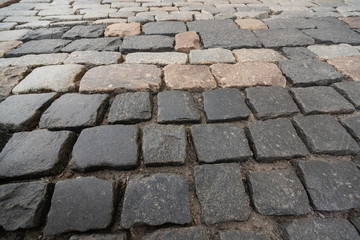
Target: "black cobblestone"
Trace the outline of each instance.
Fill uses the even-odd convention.
[[[104,38],[85,38],[76,40],[72,42],[65,47],[62,48],[61,51],[70,53],[76,51],[91,51],[89,50],[96,51],[119,51],[119,48],[122,42],[118,37],[108,37]]]
[[[186,32],[186,26],[184,22],[176,21],[171,21],[165,22],[167,21],[163,22],[153,22],[147,23],[143,25],[142,30],[145,34],[150,34],[169,35],[174,35],[178,33],[185,32]]]

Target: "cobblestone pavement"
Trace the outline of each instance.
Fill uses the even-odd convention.
[[[224,240],[244,239],[257,240],[359,240],[360,218],[360,0],[19,0],[1,0],[0,7],[0,82],[0,239],[99,240],[122,239],[134,240],[205,239]]]

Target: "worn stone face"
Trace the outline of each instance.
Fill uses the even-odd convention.
[[[0,154],[0,161],[1,165],[0,170],[0,178],[17,178],[29,176],[34,177],[34,176],[38,177],[45,176],[52,174],[56,174],[66,166],[71,149],[76,137],[74,133],[67,131],[51,132],[47,130],[36,130],[32,132],[15,133],[6,145]]]
[[[346,130],[342,127],[340,123],[336,121],[333,117],[326,115],[316,115],[312,116],[306,116],[308,117],[300,116],[294,117],[293,120],[301,135],[307,145],[309,149],[312,153],[320,154],[341,155],[353,155],[357,154],[360,150],[359,146]]]
[[[186,32],[186,27],[184,22],[178,21],[166,21],[162,22],[152,22],[144,24],[142,30],[145,34],[150,34],[169,35],[174,35],[178,33],[185,32]]]
[[[184,65],[172,64],[167,66],[163,69],[164,73],[164,80],[166,87],[171,89],[186,90],[196,90],[213,89],[217,87],[216,82],[209,69],[207,66],[200,66]]]
[[[229,64],[213,64],[210,68],[217,81],[219,86],[223,88],[232,87],[238,87],[242,88],[261,85],[266,86],[279,86],[286,87],[286,79],[282,74],[280,70],[274,63],[255,62],[253,63],[238,63],[233,65]]]
[[[26,229],[40,226],[43,224],[50,201],[50,194],[53,184],[40,181],[34,182],[6,184],[0,186],[0,206],[1,210],[0,215],[0,226],[6,230],[11,231],[19,229]]]
[[[63,34],[62,38],[67,39],[73,39],[71,40],[82,38],[96,38],[104,36],[105,26],[101,25],[79,26],[81,25],[77,26],[75,26]]]
[[[239,90],[235,89],[231,89],[227,88],[228,89],[219,89],[208,91],[203,92],[204,105],[204,109],[208,122],[227,121],[248,119],[249,115],[249,111],[245,103],[244,99]]]
[[[330,27],[327,29],[309,29],[303,30],[303,32],[314,39],[315,39],[315,43],[320,44],[336,44],[345,43],[353,45],[359,45],[360,43],[360,35],[354,31],[350,29],[346,28],[342,28]],[[310,45],[312,44],[307,44]]]
[[[346,128],[349,133],[354,137],[356,141],[360,142],[360,117],[358,116],[354,116],[356,117],[349,117],[341,120],[342,125]]]
[[[266,162],[270,162],[282,159],[289,159],[299,157],[303,157],[309,154],[305,146],[298,136],[294,128],[291,123],[289,119],[277,119],[275,120],[260,121],[254,122],[248,122],[247,127],[249,132],[250,138],[254,145],[254,151],[255,157],[257,161]]]
[[[62,64],[64,60],[68,57],[68,53],[56,53],[52,54],[30,54],[15,58],[5,58],[1,59],[0,64],[2,66],[25,66],[33,68],[41,66],[50,65],[58,65]]]
[[[283,56],[278,52],[271,49],[237,49],[239,50],[234,50],[232,51],[235,57],[238,62],[255,62],[259,61],[266,62],[276,62],[284,60],[287,60],[287,58]]]
[[[189,227],[187,228],[180,228],[163,230],[159,230],[154,232],[150,234],[145,235],[142,239],[143,240],[171,240],[175,238],[176,239],[183,239],[204,240],[209,240],[208,236],[207,231],[205,228],[201,227]]]
[[[359,236],[354,227],[345,219],[322,219],[306,218],[304,219],[294,220],[290,222],[282,224],[281,227],[285,233],[284,235],[286,240],[316,239],[325,239],[334,240],[339,239],[348,240],[359,239]]]
[[[356,47],[346,44],[341,44],[337,45],[328,45],[330,46],[324,45],[314,45],[307,47],[310,50],[316,54],[320,59],[324,59],[326,60],[330,58],[340,57],[351,56],[356,56],[360,55],[360,53],[357,49]]]
[[[80,92],[106,92],[113,91],[117,92],[123,89],[132,90],[148,90],[157,92],[160,88],[161,82],[161,70],[154,65],[123,64],[117,65],[112,65],[96,67],[91,69],[85,74],[80,83]]]
[[[120,48],[120,52],[126,53],[138,51],[161,51],[159,52],[168,51],[173,51],[174,39],[173,37],[157,35],[142,35],[140,36],[125,36],[122,44]]]
[[[312,29],[316,27],[316,26],[312,19],[300,17],[292,17],[290,18],[273,18],[265,19],[263,20],[267,26],[271,29]]]
[[[45,111],[40,120],[39,126],[40,128],[57,129],[80,129],[85,127],[89,127],[97,125],[101,121],[104,114],[105,109],[107,105],[107,101],[108,95],[104,94],[96,94],[88,95],[73,93],[62,95],[59,99],[58,99]]]
[[[145,224],[153,226],[161,225],[166,223],[181,224],[190,223],[191,221],[189,202],[188,184],[186,179],[183,175],[157,173],[146,176],[146,175],[135,174],[131,176],[126,188],[125,193],[121,216],[121,226],[128,229],[137,224]],[[147,197],[139,198],[139,194]]]
[[[0,42],[0,58],[4,57],[6,53],[12,49],[16,48],[17,47],[23,43],[20,41],[8,41],[6,42]]]
[[[236,230],[227,230],[229,231],[224,231],[220,232],[220,240],[235,240],[240,239],[259,240],[271,240],[269,236],[262,233],[256,232],[251,232]]]
[[[239,19],[235,20],[235,23],[238,24],[241,29],[255,30],[258,29],[266,29],[268,28],[266,24],[260,20],[258,19]]]
[[[186,158],[186,134],[184,126],[166,125],[160,125],[152,124],[144,127],[143,132],[143,138],[142,145],[144,160],[145,165],[184,165]]]
[[[348,82],[344,82],[336,83],[332,85],[335,89],[336,90],[349,101],[358,109],[360,106],[360,95],[358,94],[360,90],[360,82],[354,82],[350,81]]]
[[[57,65],[40,67],[35,69],[16,86],[12,91],[15,94],[33,92],[37,92],[47,90],[58,92],[64,92],[75,91],[77,84],[78,80],[82,77],[86,69],[82,65],[72,64],[67,65]]]
[[[18,57],[29,54],[39,54],[56,53],[60,52],[65,46],[71,42],[72,41],[60,39],[45,39],[43,40],[34,40],[24,43],[15,49],[13,49],[6,53],[7,58],[8,57]]]
[[[186,64],[188,58],[186,54],[184,53],[170,52],[166,52],[162,53],[158,52],[150,53],[152,52],[138,52],[134,53],[131,53],[127,54],[125,63],[146,64],[155,64],[159,65],[178,64]]]
[[[11,41],[20,40],[25,34],[29,32],[29,30],[27,29],[20,29],[22,30],[17,30],[1,31],[0,34],[0,41],[2,42],[7,41]]]
[[[220,32],[209,32],[205,31],[200,33],[201,38],[203,42],[204,48],[216,48],[233,49],[251,47],[261,47],[261,44],[257,37],[249,30],[245,29],[239,29],[229,32],[223,31],[225,30],[220,30]]]
[[[127,238],[126,233],[102,234],[98,234],[94,233],[96,234],[90,234],[76,235],[72,235],[69,240],[127,240]]]
[[[349,25],[350,25],[350,27],[359,29],[360,27],[360,17],[340,17],[339,19],[343,21]]]
[[[251,172],[249,178],[249,184],[252,198],[256,211],[265,215],[299,215],[306,214],[310,212],[309,202],[305,191],[300,181],[294,172],[289,170],[276,170],[278,171],[256,172]]]
[[[248,142],[242,129],[234,124],[208,124],[204,125],[193,125],[191,129],[192,137],[196,151],[199,162],[211,163],[218,162],[224,162],[241,161],[245,160],[250,157],[251,153]]]
[[[285,47],[281,49],[281,50],[286,57],[290,59],[298,59],[298,60],[310,58],[315,58],[316,56],[316,54],[315,54],[307,48],[303,47]]]
[[[207,226],[218,223],[232,221],[246,221],[250,215],[250,209],[248,199],[242,181],[242,175],[239,166],[234,163],[230,164],[200,165],[194,167],[196,195],[198,196],[201,208],[201,220]]]
[[[343,57],[333,58],[328,60],[328,63],[335,67],[338,70],[346,77],[349,78],[354,81],[360,81],[360,56],[356,56],[352,57]]]
[[[111,106],[108,118],[109,123],[114,124],[116,123],[144,121],[150,119],[152,115],[152,104],[150,98],[150,94],[147,92],[136,92],[134,93],[126,93],[117,95]]]
[[[120,61],[122,57],[121,53],[115,52],[109,52],[103,51],[105,52],[91,51],[76,51],[72,53],[64,60],[64,64],[76,64],[97,65],[101,65],[116,64]]]
[[[166,91],[158,94],[158,110],[157,123],[175,123],[196,122],[200,122],[200,116],[197,110],[190,92],[180,91]]]
[[[34,30],[31,31],[25,34],[21,39],[24,42],[33,40],[52,39],[60,39],[68,28],[64,27],[59,27],[55,28],[42,28]]]
[[[279,66],[282,71],[288,78],[292,85],[296,87],[303,87],[315,85],[328,85],[332,83],[341,81],[342,75],[338,72],[330,65],[324,62],[311,59],[304,59],[300,60],[294,59],[291,60],[279,62]]]
[[[35,127],[38,123],[41,115],[45,108],[49,106],[51,102],[55,100],[59,96],[55,93],[47,93],[43,94],[38,94],[16,95],[10,96],[0,103],[0,129],[7,131],[19,131],[30,130]]]
[[[63,52],[86,51],[92,50],[95,51],[118,51],[121,43],[121,40],[117,37],[107,37],[105,38],[89,38],[79,39],[72,42],[65,47],[64,47],[60,50]]]
[[[190,64],[205,64],[224,63],[234,63],[235,59],[231,51],[226,49],[216,48],[212,48],[214,49],[198,50],[191,50],[189,56],[190,60]]]
[[[255,35],[259,38],[262,44],[267,48],[291,47],[300,46],[305,46],[314,44],[315,42],[312,38],[306,35],[302,32],[300,30],[294,29],[275,29],[269,30],[263,29],[259,29],[254,31]]]
[[[71,168],[76,170],[85,171],[104,168],[110,168],[123,169],[136,167],[138,163],[138,147],[137,142],[138,134],[138,128],[135,126],[129,126],[115,125],[113,126],[102,126],[85,129],[81,132],[72,152]]]
[[[4,67],[0,68],[0,95],[2,96],[6,96],[10,95],[13,88],[30,72],[30,69],[26,67]]]
[[[175,35],[175,51],[187,53],[189,53],[189,51],[195,49],[199,49],[201,48],[200,39],[196,32],[194,31],[188,31],[190,32],[185,32],[179,33]]]
[[[239,28],[238,27],[234,22],[234,21],[229,19],[227,20],[211,20],[197,21],[187,22],[187,26],[189,31],[193,31],[201,33],[202,32],[215,32],[219,30],[220,29],[223,31],[230,32],[235,31]]]
[[[106,27],[104,35],[107,37],[118,37],[122,38],[125,36],[139,35],[141,32],[140,27],[141,29],[141,27],[140,23],[133,22],[131,23],[118,23],[112,24]]]
[[[117,192],[115,183],[110,182],[92,177],[86,177],[82,178],[74,179],[56,182],[54,193],[51,202],[51,207],[47,218],[47,222],[44,231],[44,236],[55,235],[71,231],[77,231],[84,232],[89,230],[102,229],[109,227],[113,220],[114,204],[116,200]]]

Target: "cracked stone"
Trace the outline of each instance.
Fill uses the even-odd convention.
[[[87,38],[95,38],[102,37],[104,36],[105,26],[103,25],[91,25],[89,26],[75,26],[63,34],[62,38],[67,39],[76,40],[74,39]]]
[[[8,57],[19,57],[24,55],[33,54],[39,54],[56,53],[60,52],[63,48],[71,42],[72,41],[60,39],[44,39],[42,40],[34,40],[24,43],[18,47],[7,52],[6,55]]]
[[[348,81],[350,82],[342,82],[333,84],[332,86],[342,95],[358,109],[360,108],[360,95],[358,94],[360,91],[360,82],[352,82]]]
[[[184,22],[178,21],[165,21],[163,22],[153,22],[147,23],[143,25],[142,30],[145,34],[149,34],[168,35],[174,35],[178,33],[185,32],[186,32],[186,26]]]
[[[118,37],[122,38],[125,36],[139,35],[141,32],[140,27],[141,29],[141,27],[140,23],[133,22],[131,23],[118,23],[112,24],[106,27],[105,32],[106,33],[104,33],[106,37]]]
[[[13,88],[30,72],[30,69],[26,67],[3,67],[1,68],[0,69],[0,96],[6,96],[10,95]]]
[[[191,51],[189,50],[197,49],[201,49],[200,39],[196,32],[192,31],[188,31],[190,32],[185,32],[179,33],[175,35],[175,51],[181,52],[188,53]]]
[[[268,48],[291,47],[312,45],[315,43],[314,39],[306,35],[302,32],[300,30],[294,29],[272,29],[268,30],[264,29],[257,29],[259,30],[254,30],[255,35],[257,36],[263,45],[267,48]]]
[[[76,40],[72,42],[65,47],[61,49],[62,52],[66,52],[83,51],[87,51],[91,50],[96,51],[118,51],[121,43],[121,40],[117,37],[107,37],[103,38],[92,38],[84,39],[86,38]]]
[[[335,67],[335,69],[339,70],[345,77],[349,78],[354,81],[360,81],[360,56],[355,56],[353,57],[343,57],[333,58],[328,60],[328,63]]]
[[[287,60],[287,58],[283,56],[278,52],[274,50],[270,49],[237,49],[239,50],[234,50],[232,51],[235,57],[238,62],[255,62],[259,61],[266,62],[276,62],[284,60]]]
[[[212,48],[214,49],[198,50],[191,50],[189,55],[190,63],[191,64],[205,64],[224,63],[234,63],[235,59],[231,51],[226,49],[216,48]]]

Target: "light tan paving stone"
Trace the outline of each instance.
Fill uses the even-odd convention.
[[[328,59],[328,61],[327,62],[333,66],[345,76],[350,78],[351,80],[356,81],[360,81],[360,56],[352,56],[348,57],[340,57]]]
[[[46,28],[50,25],[51,21],[39,21],[35,22],[30,22],[25,24],[19,25],[14,28],[18,29],[31,29]]]
[[[62,64],[64,60],[68,57],[69,54],[65,53],[56,53],[54,54],[45,54],[33,55],[33,54],[21,56],[22,57],[13,58],[9,58],[3,59],[5,61],[1,61],[2,59],[0,60],[0,66],[22,66],[35,67],[49,65],[55,65]]]
[[[186,64],[188,59],[187,54],[183,53],[170,52],[158,53],[142,52],[138,52],[136,53],[130,53],[126,56],[126,60],[125,63],[149,64],[167,65],[170,64]]]
[[[25,93],[34,92],[45,91],[43,90],[49,91],[49,90],[57,92],[68,92],[76,90],[78,80],[79,80],[86,70],[84,66],[80,65],[70,64],[68,65],[57,65],[40,67],[35,69],[26,77],[12,90],[13,94]]]
[[[77,64],[98,65],[114,64],[119,63],[122,57],[122,54],[118,52],[111,52],[105,51],[101,52],[95,51],[74,51],[76,52],[72,52],[64,61],[64,64]]]
[[[80,92],[118,92],[125,89],[130,90],[136,90],[141,91],[149,90],[157,92],[160,88],[161,84],[161,70],[154,65],[128,64],[118,64],[112,65],[102,66],[96,67],[89,70],[80,81]]]
[[[189,56],[190,64],[205,64],[224,63],[233,63],[235,62],[235,58],[230,50],[226,49],[216,48],[212,49],[200,50],[191,50]]]
[[[189,53],[190,50],[196,49],[200,49],[201,47],[200,43],[200,39],[198,35],[195,31],[187,31],[189,32],[184,32],[176,34],[175,37],[175,51]]]
[[[9,41],[20,40],[24,35],[30,31],[31,30],[26,29],[22,29],[20,30],[14,30],[4,31],[0,31],[0,42]]]
[[[279,86],[286,87],[286,80],[282,73],[276,64],[272,63],[258,62],[244,62],[246,63],[228,64],[213,64],[210,68],[217,81],[219,86],[223,88],[230,87],[237,87],[242,88],[254,86]]]
[[[278,52],[274,50],[270,49],[237,49],[239,50],[234,50],[232,51],[235,57],[238,62],[259,62],[257,61],[264,62],[276,62],[284,60],[287,60],[287,58],[283,56]]]
[[[360,51],[355,47],[348,44],[341,44],[337,45],[316,45],[308,46],[307,48],[311,51],[315,53],[320,59],[326,59],[324,60],[331,58],[349,56],[356,56],[360,55]]]
[[[252,18],[261,19],[268,18],[268,12],[266,11],[251,11],[247,12],[236,12],[235,15],[237,18],[243,19]]]
[[[1,67],[0,70],[0,96],[6,96],[10,95],[13,88],[14,87],[30,72],[30,69],[26,67]]]
[[[192,21],[194,13],[192,12],[169,12],[171,13],[164,14],[160,14],[155,16],[156,21],[184,21],[184,22],[188,21]]]
[[[214,17],[211,13],[207,13],[203,12],[204,13],[195,13],[194,16],[195,20],[210,20],[214,19]]]
[[[247,29],[251,30],[262,29],[268,29],[267,25],[260,20],[256,19],[238,19],[234,21],[237,23],[241,29]]]
[[[164,80],[167,88],[171,89],[184,90],[199,90],[212,89],[216,88],[217,84],[208,67],[206,66],[184,65],[173,64],[167,66],[163,69],[164,71]]]
[[[109,25],[105,30],[105,31],[104,35],[107,37],[113,37],[117,36],[122,38],[122,37],[126,36],[139,35],[141,32],[140,27],[141,29],[141,27],[140,23],[133,22],[131,23],[117,23]]]
[[[17,47],[21,44],[23,43],[20,41],[9,41],[7,42],[0,42],[0,57],[4,57],[6,53],[12,49],[16,48]]]
[[[151,6],[150,11],[161,11],[168,12],[177,11],[179,10],[178,7],[174,7],[167,6],[163,7],[152,7]]]

